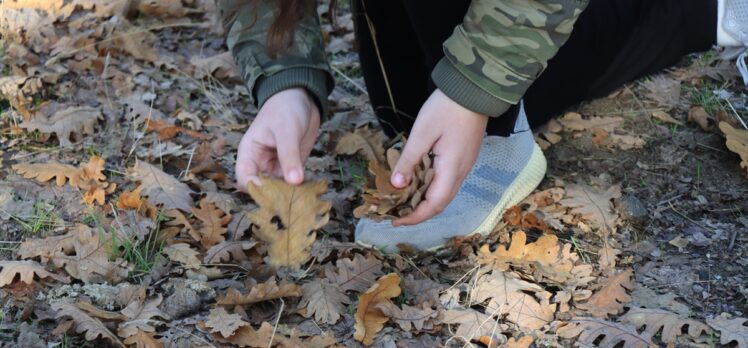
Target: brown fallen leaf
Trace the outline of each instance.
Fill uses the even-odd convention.
[[[211,333],[220,333],[225,338],[232,336],[240,327],[251,325],[247,322],[243,321],[239,314],[230,314],[222,307],[217,307],[211,310],[205,325],[209,328]]]
[[[625,304],[631,302],[632,298],[627,292],[633,289],[633,285],[630,280],[634,270],[628,269],[627,270],[606,279],[605,283],[601,289],[594,293],[586,303],[581,303],[577,304],[577,308],[584,310],[596,317],[604,318],[609,315],[613,315],[621,313]]]
[[[576,317],[564,325],[558,328],[556,332],[557,335],[564,338],[573,338],[577,337],[578,344],[590,347],[615,347],[622,343],[624,347],[637,348],[653,348],[658,347],[650,339],[639,334],[634,327],[597,318],[592,318]]]
[[[105,204],[105,195],[113,192],[116,188],[116,184],[112,184],[105,181],[106,177],[103,173],[105,160],[98,156],[92,156],[88,162],[79,168],[69,165],[55,162],[30,164],[28,163],[17,164],[12,166],[15,171],[26,178],[35,179],[40,182],[47,182],[54,178],[58,186],[63,186],[67,181],[72,186],[83,190],[83,201],[89,205],[98,202],[100,206]]]
[[[301,289],[302,295],[300,307],[306,309],[303,315],[306,317],[314,316],[315,321],[319,323],[334,324],[340,319],[342,313],[345,312],[346,306],[351,303],[347,295],[341,291],[339,287],[325,279],[317,279],[303,285]]]
[[[155,119],[147,119],[146,123],[148,132],[158,132],[160,140],[167,140],[172,139],[181,133],[197,139],[206,140],[210,138],[209,136],[199,132],[179,126],[177,126],[167,120]]]
[[[622,124],[624,120],[620,117],[592,117],[588,119],[583,119],[581,114],[573,112],[568,112],[558,121],[566,130],[579,131],[591,130],[596,128],[600,128],[608,132],[613,132],[615,128]]]
[[[680,121],[675,119],[669,114],[661,110],[658,110],[651,113],[651,116],[656,119],[664,123],[668,124],[683,125],[683,122]]]
[[[199,254],[197,250],[191,248],[190,244],[184,243],[176,243],[164,247],[162,252],[172,261],[178,262],[182,264],[185,268],[195,270],[200,268],[201,263],[198,257]]]
[[[21,243],[16,252],[20,257],[22,259],[30,259],[39,257],[42,264],[48,263],[56,254],[61,253],[66,254],[75,250],[73,244],[75,236],[72,232],[58,236],[52,236],[41,239],[28,238],[23,242]]]
[[[251,221],[256,225],[255,236],[269,244],[268,251],[270,265],[274,267],[286,266],[297,268],[309,258],[309,249],[313,244],[316,237],[315,231],[323,226],[328,222],[331,203],[326,201],[322,201],[318,198],[327,190],[327,184],[321,181],[306,183],[296,186],[290,185],[281,180],[268,178],[262,178],[262,186],[256,186],[250,182],[248,186],[248,191],[260,208],[248,213]]]
[[[154,333],[156,330],[154,326],[154,317],[160,317],[168,320],[169,316],[160,310],[159,307],[164,299],[159,293],[155,298],[146,301],[138,300],[131,302],[120,312],[127,317],[127,321],[120,324],[118,330],[118,335],[123,338],[127,338],[142,332]]]
[[[0,287],[3,287],[12,283],[16,276],[18,274],[20,282],[29,284],[33,282],[34,274],[41,279],[46,278],[51,278],[61,282],[67,283],[70,280],[65,277],[46,271],[43,266],[33,261],[9,261],[0,261],[0,266],[3,270],[0,270]]]
[[[338,142],[335,149],[335,154],[342,154],[353,155],[359,153],[363,155],[369,162],[373,161],[379,163],[384,163],[385,159],[385,155],[384,142],[386,137],[382,131],[378,131],[372,130],[367,127],[356,128],[354,132],[345,134]]]
[[[99,320],[90,316],[85,312],[80,309],[73,304],[60,301],[52,304],[51,308],[56,311],[55,318],[58,319],[65,317],[70,317],[74,321],[75,332],[80,333],[85,333],[85,339],[88,341],[92,341],[100,337],[101,337],[110,341],[117,347],[124,347],[123,343]]]
[[[55,255],[52,260],[57,267],[64,267],[68,274],[74,278],[79,279],[87,283],[96,283],[109,282],[116,283],[127,277],[129,273],[129,268],[127,262],[121,259],[110,260],[110,252],[112,240],[116,240],[109,232],[105,232],[92,229],[86,225],[78,224],[70,233],[74,235],[72,243],[73,247],[72,251],[68,250],[64,253],[60,252]]]
[[[534,338],[531,336],[522,336],[521,338],[517,339],[513,337],[508,340],[505,346],[505,348],[529,348],[532,343],[534,342]]]
[[[367,217],[375,221],[400,217],[410,214],[423,199],[434,176],[435,171],[432,167],[432,159],[428,155],[424,155],[421,162],[415,167],[415,173],[409,185],[402,189],[397,189],[389,183],[392,172],[400,156],[400,152],[392,147],[386,153],[387,162],[379,162],[369,161],[368,168],[369,172],[374,175],[373,179],[368,180],[363,195],[363,204],[354,210],[354,217],[359,218]]]
[[[246,240],[239,240],[237,241],[225,241],[215,245],[208,249],[203,260],[204,263],[218,263],[230,261],[242,261],[247,259],[246,251],[250,250],[256,246],[258,242]]]
[[[726,145],[728,149],[740,156],[741,160],[740,166],[748,172],[748,130],[743,130],[734,128],[729,124],[725,122],[720,122],[719,125],[720,130],[722,131],[726,138]]]
[[[403,304],[401,308],[391,302],[387,301],[379,304],[377,306],[385,316],[399,325],[401,329],[407,332],[413,331],[418,332],[424,330],[424,329],[429,330],[433,328],[432,319],[436,318],[438,314],[437,310],[432,309],[428,304],[424,303],[420,307]]]
[[[736,342],[738,348],[744,348],[748,347],[748,326],[745,325],[748,319],[744,318],[739,318],[727,319],[721,316],[713,319],[708,319],[706,320],[709,326],[720,332],[720,343],[724,345],[732,342]]]
[[[644,331],[639,333],[644,337],[651,339],[662,329],[661,339],[664,343],[676,345],[677,341],[677,336],[681,335],[684,326],[688,327],[687,334],[694,338],[698,338],[703,334],[709,334],[711,331],[707,325],[692,319],[678,317],[678,314],[668,311],[657,309],[632,308],[618,320],[621,322],[632,325],[638,330],[642,327],[646,327]]]
[[[136,334],[128,337],[123,341],[125,345],[134,346],[137,348],[163,348],[164,344],[162,340],[155,337],[153,333],[149,333],[139,330]]]
[[[301,296],[301,289],[298,285],[289,283],[285,280],[277,283],[274,277],[263,283],[257,284],[251,288],[249,293],[244,294],[233,288],[229,288],[225,295],[217,299],[216,303],[220,305],[243,306],[274,299],[289,297],[296,297]]]
[[[702,106],[694,106],[689,110],[688,117],[688,122],[692,122],[698,124],[703,130],[708,131],[711,129],[709,122],[709,115],[706,111]]]
[[[471,304],[480,304],[490,299],[485,311],[497,315],[506,315],[506,320],[517,325],[521,330],[535,330],[541,328],[553,320],[557,305],[549,302],[551,295],[535,284],[524,281],[512,273],[494,271],[478,278],[470,294]]]
[[[374,257],[366,257],[360,254],[355,254],[353,259],[342,258],[338,259],[334,267],[330,262],[330,264],[326,264],[325,271],[325,275],[332,283],[336,284],[339,290],[343,292],[351,290],[362,292],[369,288],[382,273],[382,262]]]
[[[376,283],[359,298],[359,302],[355,316],[355,329],[354,338],[360,342],[367,346],[372,344],[375,336],[389,319],[383,312],[379,306],[384,303],[391,302],[391,299],[400,295],[401,291],[399,286],[400,278],[396,273],[390,273],[378,279]]]
[[[234,59],[231,52],[225,52],[209,57],[193,56],[190,61],[194,68],[193,74],[196,79],[201,79],[212,76],[220,80],[238,77],[238,69],[234,63]]]
[[[484,265],[489,265],[494,269],[502,272],[508,270],[510,265],[516,266],[527,269],[536,274],[558,282],[564,282],[573,276],[571,272],[574,266],[574,262],[578,257],[571,251],[571,244],[560,244],[556,235],[542,235],[536,242],[526,243],[526,234],[522,231],[518,231],[513,236],[509,248],[503,245],[498,246],[496,250],[491,253],[489,244],[485,244],[479,249],[478,262]]]
[[[103,117],[99,108],[85,107],[68,107],[68,108],[60,110],[49,116],[39,115],[23,122],[20,126],[29,131],[37,130],[45,134],[56,134],[61,146],[67,146],[71,145],[70,136],[75,133],[79,138],[85,135],[89,135],[94,134],[94,126]]]
[[[179,209],[186,212],[192,211],[192,199],[190,195],[194,192],[185,184],[179,181],[175,178],[152,165],[138,160],[134,166],[129,172],[133,179],[140,182],[139,190],[141,188],[143,195],[148,196],[149,201],[155,204],[161,204],[166,209]]]
[[[230,222],[232,216],[227,214],[222,210],[218,208],[212,203],[203,198],[200,202],[199,208],[192,208],[193,215],[201,222],[198,228],[194,229],[188,231],[193,238],[198,241],[207,249],[226,240],[224,235],[227,231],[226,225]]]
[[[566,188],[566,198],[560,201],[561,204],[572,208],[571,213],[581,215],[582,219],[589,220],[596,227],[600,228],[609,233],[615,232],[618,218],[618,214],[613,211],[611,200],[621,197],[621,190],[619,185],[612,185],[604,190],[598,190],[585,184],[569,184]]]
[[[142,187],[137,187],[131,191],[125,191],[121,192],[117,201],[116,206],[118,209],[123,210],[131,209],[136,211],[142,215],[151,219],[156,219],[158,210],[146,200],[141,197],[141,191]]]
[[[280,335],[274,335],[275,331],[274,326],[266,322],[263,322],[260,328],[256,330],[248,325],[240,326],[231,337],[224,337],[217,333],[213,333],[213,338],[220,342],[232,344],[237,347],[242,347],[263,348],[271,345],[271,339],[275,342],[279,342]]]
[[[444,311],[441,315],[441,322],[447,324],[459,324],[459,327],[454,332],[454,336],[468,342],[479,339],[481,337],[489,337],[496,338],[497,342],[506,340],[506,338],[499,334],[510,327],[502,323],[500,319],[496,319],[491,316],[484,314],[473,309],[452,309]]]

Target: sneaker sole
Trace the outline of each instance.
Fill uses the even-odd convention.
[[[477,234],[485,236],[491,233],[502,217],[506,209],[519,203],[533,192],[542,181],[545,176],[547,168],[547,161],[537,143],[534,143],[532,154],[528,163],[520,172],[517,177],[509,186],[500,200],[484,220],[473,232],[464,236],[471,236]],[[373,246],[356,240],[357,244],[367,248],[372,248]],[[444,244],[431,248],[425,250],[427,251],[434,251],[443,248]]]

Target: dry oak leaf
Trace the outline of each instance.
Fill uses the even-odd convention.
[[[179,209],[186,212],[191,211],[193,201],[190,195],[194,192],[185,184],[179,181],[175,178],[152,165],[138,160],[132,169],[130,169],[130,174],[134,180],[140,182],[140,188],[145,196],[148,196],[149,201],[155,204],[162,204],[165,209]]]
[[[522,330],[535,330],[541,328],[553,320],[557,305],[549,302],[551,295],[535,284],[524,281],[512,273],[494,271],[490,274],[484,275],[479,278],[471,292],[471,302],[478,304],[490,299],[485,312],[496,313],[493,315],[501,315],[506,314],[506,320],[515,324]]]
[[[58,302],[51,304],[51,308],[56,311],[55,318],[59,319],[63,317],[69,317],[73,319],[75,330],[75,332],[80,333],[85,332],[85,339],[91,341],[96,339],[101,336],[102,338],[110,340],[115,346],[124,347],[122,343],[101,321],[91,316],[73,304],[64,302]]]
[[[83,135],[89,134],[94,134],[94,125],[103,117],[99,108],[85,107],[70,107],[56,112],[50,116],[39,115],[29,120],[23,122],[20,126],[29,131],[39,130],[41,132],[47,134],[55,133],[59,140],[61,146],[67,146],[71,144],[70,137],[73,133],[77,134],[79,138]]]
[[[368,258],[360,254],[355,254],[353,259],[342,258],[338,259],[334,267],[332,264],[326,264],[325,271],[326,278],[337,285],[338,289],[343,292],[351,290],[362,292],[368,289],[382,273],[382,262],[373,256]]]
[[[226,79],[238,77],[238,69],[235,64],[232,53],[227,51],[210,57],[193,56],[190,60],[190,64],[194,65],[194,70],[193,74],[195,78],[202,79],[210,76],[214,76],[218,79]]]
[[[190,245],[186,243],[175,243],[167,246],[163,248],[163,253],[167,255],[171,261],[179,262],[186,268],[195,270],[200,268],[201,263],[198,257],[199,253],[197,250],[192,249]]]
[[[589,119],[583,119],[579,113],[572,112],[568,112],[558,121],[567,130],[578,131],[591,130],[597,128],[603,129],[608,132],[613,132],[624,120],[620,117],[592,117]]]
[[[228,343],[238,347],[265,348],[271,346],[271,339],[278,339],[280,335],[274,336],[275,331],[273,325],[263,321],[259,329],[255,330],[249,325],[240,326],[230,337],[224,337],[217,333],[213,333],[212,336],[218,341],[224,343]]]
[[[630,282],[633,272],[632,268],[627,270],[616,275],[607,278],[605,283],[601,289],[594,293],[586,303],[577,304],[577,308],[584,310],[594,316],[603,318],[612,315],[618,314],[623,311],[624,304],[631,302],[633,298],[626,292],[633,289],[634,285]]]
[[[384,163],[385,159],[385,155],[384,142],[386,137],[383,132],[370,129],[367,127],[359,127],[351,133],[345,134],[338,142],[335,149],[335,154],[342,154],[353,155],[359,153],[363,155],[368,161],[372,161],[380,163]]]
[[[118,209],[123,210],[131,209],[136,211],[142,215],[155,220],[157,216],[158,210],[147,201],[141,197],[141,193],[142,187],[139,186],[131,191],[125,191],[121,192],[117,201],[116,206]]]
[[[247,260],[247,256],[244,251],[250,250],[258,243],[254,241],[244,240],[238,240],[236,241],[224,241],[211,247],[207,251],[203,260],[206,263],[218,263],[232,260],[235,261],[240,261]]]
[[[346,305],[351,304],[351,302],[347,295],[341,291],[337,285],[331,283],[326,279],[317,279],[305,284],[301,287],[302,297],[299,307],[307,309],[302,314],[306,317],[314,316],[315,322],[329,324],[334,324],[341,318],[341,313],[345,312]]]
[[[24,283],[31,284],[35,275],[41,279],[44,278],[52,278],[58,281],[66,283],[69,282],[69,278],[46,271],[42,265],[34,261],[0,261],[0,266],[2,269],[0,272],[0,287],[3,287],[12,283],[17,275],[19,276],[19,280]]]
[[[409,185],[402,189],[398,189],[391,185],[390,180],[393,170],[400,157],[400,153],[395,147],[386,151],[386,163],[381,162],[369,161],[368,170],[374,177],[368,179],[363,196],[363,204],[354,210],[354,216],[358,218],[366,217],[376,221],[401,217],[410,214],[423,199],[435,175],[432,158],[428,155],[423,156],[420,163],[415,168],[415,173],[412,177]]]
[[[158,119],[146,119],[147,131],[152,132],[157,132],[159,135],[159,140],[168,140],[176,137],[179,133],[183,133],[193,138],[205,140],[209,139],[210,137],[199,132],[175,125],[169,121]]]
[[[532,343],[534,342],[534,338],[531,336],[524,336],[519,339],[516,339],[513,337],[508,340],[505,345],[504,348],[529,348]]]
[[[226,226],[231,220],[231,215],[226,214],[224,211],[218,208],[212,203],[203,198],[200,202],[199,208],[192,208],[192,212],[196,218],[202,221],[199,228],[188,231],[193,238],[198,241],[207,249],[226,240],[224,235],[228,232]]]
[[[658,110],[651,113],[651,116],[656,119],[664,123],[668,124],[683,125],[683,122],[680,121],[675,119],[669,114],[661,110]]]
[[[216,300],[216,304],[223,305],[242,306],[275,299],[289,297],[297,297],[301,296],[301,289],[298,285],[290,283],[284,280],[277,284],[275,277],[267,281],[256,285],[251,288],[249,293],[244,294],[233,288],[229,288],[225,295]]]
[[[153,327],[154,320],[151,318],[160,317],[168,320],[169,316],[160,310],[158,307],[162,303],[163,298],[160,293],[156,298],[145,301],[133,301],[120,311],[129,319],[119,325],[118,336],[125,338],[135,335],[139,332],[147,332],[151,333],[155,332],[155,327]]]
[[[688,122],[693,122],[699,125],[703,130],[708,131],[711,129],[709,122],[710,115],[706,111],[702,106],[695,106],[690,109],[688,115]]]
[[[483,245],[479,250],[478,259],[479,264],[490,265],[494,269],[500,271],[507,271],[510,265],[521,267],[531,267],[538,275],[542,275],[554,281],[563,282],[569,279],[573,276],[571,272],[578,257],[571,251],[571,244],[561,245],[555,235],[544,234],[535,242],[526,244],[527,235],[522,231],[518,231],[512,236],[512,240],[508,249],[502,244],[492,253],[488,244]]]
[[[56,254],[61,253],[66,254],[71,252],[75,249],[73,244],[75,237],[75,233],[67,233],[67,234],[56,236],[52,236],[41,239],[28,238],[23,242],[21,243],[16,252],[21,259],[30,259],[39,257],[42,264],[48,263]]]
[[[85,225],[79,224],[70,233],[74,235],[73,243],[73,250],[65,253],[61,252],[55,255],[52,262],[58,267],[64,266],[68,274],[74,278],[79,279],[87,283],[98,283],[107,282],[116,283],[127,277],[129,272],[126,261],[119,259],[111,261],[109,252],[113,238],[108,232],[96,231]]]
[[[78,187],[80,179],[81,170],[71,165],[54,162],[50,162],[48,163],[38,163],[34,164],[28,163],[23,163],[12,165],[12,169],[18,174],[28,179],[35,179],[38,181],[43,183],[55,179],[57,186],[63,186],[69,179],[71,186]]]
[[[240,327],[251,325],[247,322],[243,321],[240,315],[235,313],[230,315],[223,307],[217,307],[211,310],[205,325],[210,328],[210,333],[220,333],[224,338],[232,336]]]
[[[588,220],[594,224],[597,228],[606,229],[610,233],[615,232],[615,228],[618,216],[612,209],[611,199],[621,198],[621,190],[619,185],[612,185],[604,191],[595,189],[590,186],[583,184],[569,184],[566,188],[566,198],[559,202],[563,205],[572,208],[571,212],[580,215],[583,219]]]
[[[282,180],[263,177],[261,186],[255,186],[252,182],[248,183],[248,190],[251,196],[260,207],[248,213],[250,219],[257,227],[254,231],[256,237],[268,243],[269,264],[274,267],[286,266],[296,268],[308,260],[310,254],[309,250],[316,238],[316,230],[324,226],[329,219],[330,202],[318,199],[327,190],[327,184],[322,181],[311,182],[296,186],[287,184]]]
[[[433,328],[432,319],[437,318],[438,312],[425,303],[421,303],[421,309],[417,306],[410,306],[403,303],[402,308],[400,308],[392,302],[383,302],[377,306],[382,312],[386,316],[399,325],[402,330],[410,332],[412,327],[413,330],[417,332],[425,329],[429,330]]]
[[[722,317],[717,317],[713,319],[707,319],[707,324],[716,330],[720,332],[720,344],[726,344],[735,341],[738,348],[744,348],[748,347],[748,326],[744,325],[748,319],[742,318],[727,319]]]
[[[145,332],[139,329],[136,334],[128,337],[123,341],[125,345],[134,346],[137,348],[163,348],[164,346],[162,339],[155,338],[153,333]]]
[[[726,137],[726,145],[728,149],[740,156],[741,160],[740,166],[748,172],[748,130],[742,130],[734,128],[729,124],[725,122],[720,122],[719,127]]]
[[[642,348],[649,347],[653,348],[657,347],[649,338],[639,334],[635,328],[624,324],[607,321],[603,319],[595,318],[576,317],[563,326],[558,328],[556,332],[558,336],[565,338],[574,338],[578,336],[577,344],[586,347],[596,347],[607,348],[620,347],[619,344],[623,343],[622,348]]]
[[[485,336],[496,338],[497,334],[506,330],[508,326],[502,323],[500,319],[496,319],[489,315],[484,314],[473,309],[452,309],[444,311],[441,315],[441,322],[447,324],[459,324],[459,326],[453,335],[467,342],[478,339]]]
[[[688,326],[688,335],[696,339],[703,334],[707,334],[711,332],[710,328],[707,325],[695,320],[686,318],[681,318],[675,313],[669,311],[657,309],[636,308],[632,308],[618,320],[621,322],[632,325],[639,330],[643,325],[645,329],[640,335],[652,339],[662,328],[662,333],[660,338],[664,343],[673,344],[677,344],[677,336],[681,335],[684,326]]]
[[[373,286],[360,296],[359,302],[355,316],[355,329],[354,338],[360,342],[367,346],[372,344],[375,336],[384,326],[389,319],[383,312],[379,306],[384,303],[391,302],[391,299],[400,295],[401,291],[399,286],[400,278],[396,273],[390,273],[380,278]]]

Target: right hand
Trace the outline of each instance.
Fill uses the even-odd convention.
[[[256,185],[260,185],[259,175],[267,175],[282,177],[288,184],[297,185],[304,182],[304,164],[315,142],[320,124],[320,112],[313,99],[304,88],[292,88],[276,93],[265,102],[239,144],[235,169],[238,189],[243,192],[247,192],[247,185],[250,180]]]

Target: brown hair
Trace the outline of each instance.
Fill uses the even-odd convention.
[[[241,7],[245,4],[253,6],[254,19],[252,24],[248,25],[245,29],[251,28],[257,20],[258,11],[256,10],[261,1],[274,2],[276,11],[273,19],[266,35],[266,52],[270,57],[274,57],[286,50],[293,44],[295,31],[297,23],[306,15],[315,10],[315,0],[219,0],[219,6],[223,20],[224,30],[228,31],[231,24],[236,18]],[[336,0],[330,0],[330,11],[327,15],[332,17]]]
[[[277,11],[273,20],[268,30],[266,46],[267,53],[272,57],[282,52],[290,47],[293,43],[296,24],[310,11],[314,11],[315,0],[275,0],[277,4]]]

